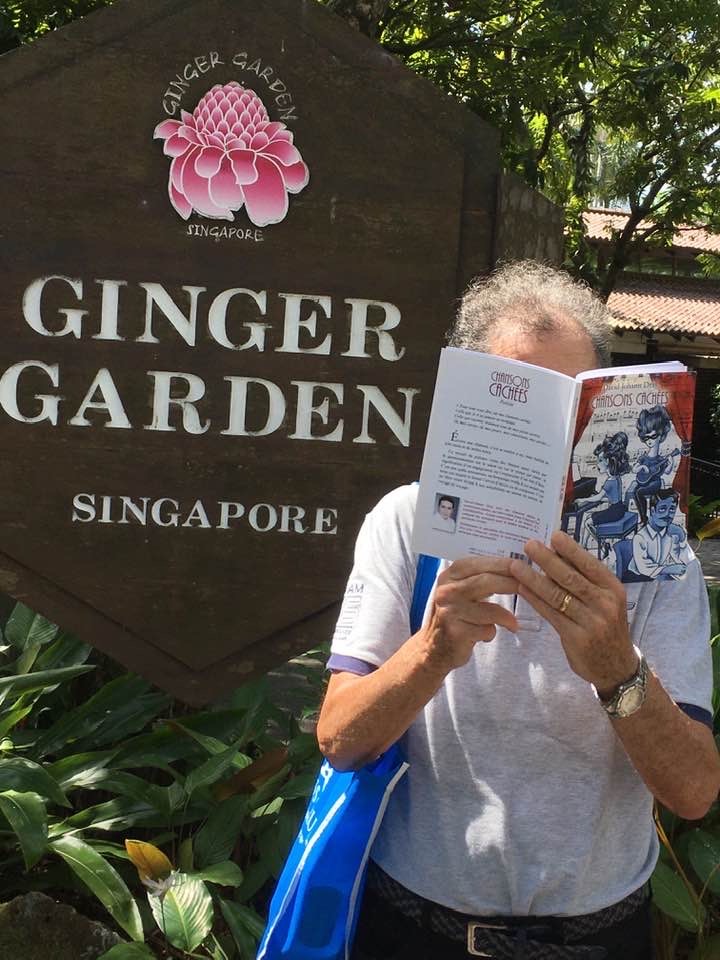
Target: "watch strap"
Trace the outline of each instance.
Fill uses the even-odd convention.
[[[620,684],[609,699],[600,699],[601,706],[611,718],[625,718],[630,716],[642,706],[646,697],[648,674],[648,666],[644,656],[637,646],[633,646],[638,658],[638,666],[636,672],[626,681]]]

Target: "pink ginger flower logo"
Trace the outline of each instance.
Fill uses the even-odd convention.
[[[169,119],[160,123],[154,131],[154,139],[164,139],[164,153],[172,158],[168,188],[171,204],[181,217],[187,220],[194,211],[204,217],[233,221],[234,213],[244,206],[252,223],[259,227],[281,222],[288,212],[288,193],[297,194],[308,184],[309,172],[293,142],[293,135],[282,122],[271,122],[265,106],[255,92],[234,81],[224,85],[215,85],[200,100],[192,114],[182,110],[180,120]]]

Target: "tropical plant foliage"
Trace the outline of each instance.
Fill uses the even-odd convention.
[[[656,821],[661,844],[661,856],[652,879],[653,899],[658,910],[657,937],[658,960],[678,960],[687,956],[694,960],[716,960],[720,955],[720,805],[716,802],[701,824],[683,821],[664,810],[658,813]],[[716,740],[720,745],[720,633],[713,638],[714,726]],[[716,626],[720,589],[714,587],[710,597]]]
[[[0,647],[0,824],[0,900],[35,888],[76,900],[92,913],[99,911],[138,946],[114,952],[112,958],[191,955],[222,959],[251,958],[264,923],[260,914],[301,817],[319,762],[315,737],[301,731],[292,713],[273,704],[266,679],[239,689],[226,701],[208,710],[180,715],[169,697],[132,673],[96,680],[98,668],[89,662],[90,648],[18,603],[8,619]],[[315,670],[316,684],[308,687],[312,707],[318,702],[321,678]]]
[[[356,0],[327,0],[329,6],[379,40],[386,48],[497,127],[501,133],[506,164],[567,209],[571,265],[607,295],[635,246],[649,241],[664,243],[680,222],[702,222],[717,227],[720,208],[720,94],[717,65],[720,48],[720,10],[715,0],[558,0],[414,0],[387,0],[385,4]],[[592,201],[620,203],[631,211],[627,226],[615,239],[613,256],[599,273],[582,241],[581,213]]]

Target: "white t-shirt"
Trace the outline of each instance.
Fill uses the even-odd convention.
[[[493,643],[478,643],[468,664],[451,672],[401,740],[411,767],[391,799],[371,856],[386,872],[417,894],[461,912],[478,915],[577,915],[595,911],[620,900],[646,882],[654,867],[659,849],[652,818],[652,797],[634,769],[589,684],[571,672],[556,632],[518,597],[519,634],[499,628]],[[409,616],[417,559],[409,547],[417,489],[414,484],[391,491],[368,515],[357,540],[354,565],[331,651],[338,668],[354,670],[352,659],[378,667],[410,636]],[[684,580],[627,584],[628,614],[633,638],[674,700],[710,711],[712,687],[707,594],[698,563],[694,558]],[[514,597],[493,597],[512,610]]]

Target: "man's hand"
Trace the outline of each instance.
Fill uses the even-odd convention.
[[[594,684],[600,696],[608,696],[637,670],[637,658],[631,642],[627,620],[625,591],[620,582],[605,566],[564,533],[555,532],[550,540],[555,553],[536,540],[526,543],[526,555],[541,568],[541,572],[518,560],[512,560],[509,574],[519,582],[518,593],[546,620],[557,630],[571,669],[582,678]]]
[[[496,603],[486,601],[493,594],[517,594],[519,584],[510,574],[510,558],[463,558],[455,562],[438,577],[431,620],[426,630],[431,656],[449,670],[467,663],[477,641],[489,642],[494,638],[497,626],[502,626],[515,633],[518,629],[517,619],[508,610]]]

